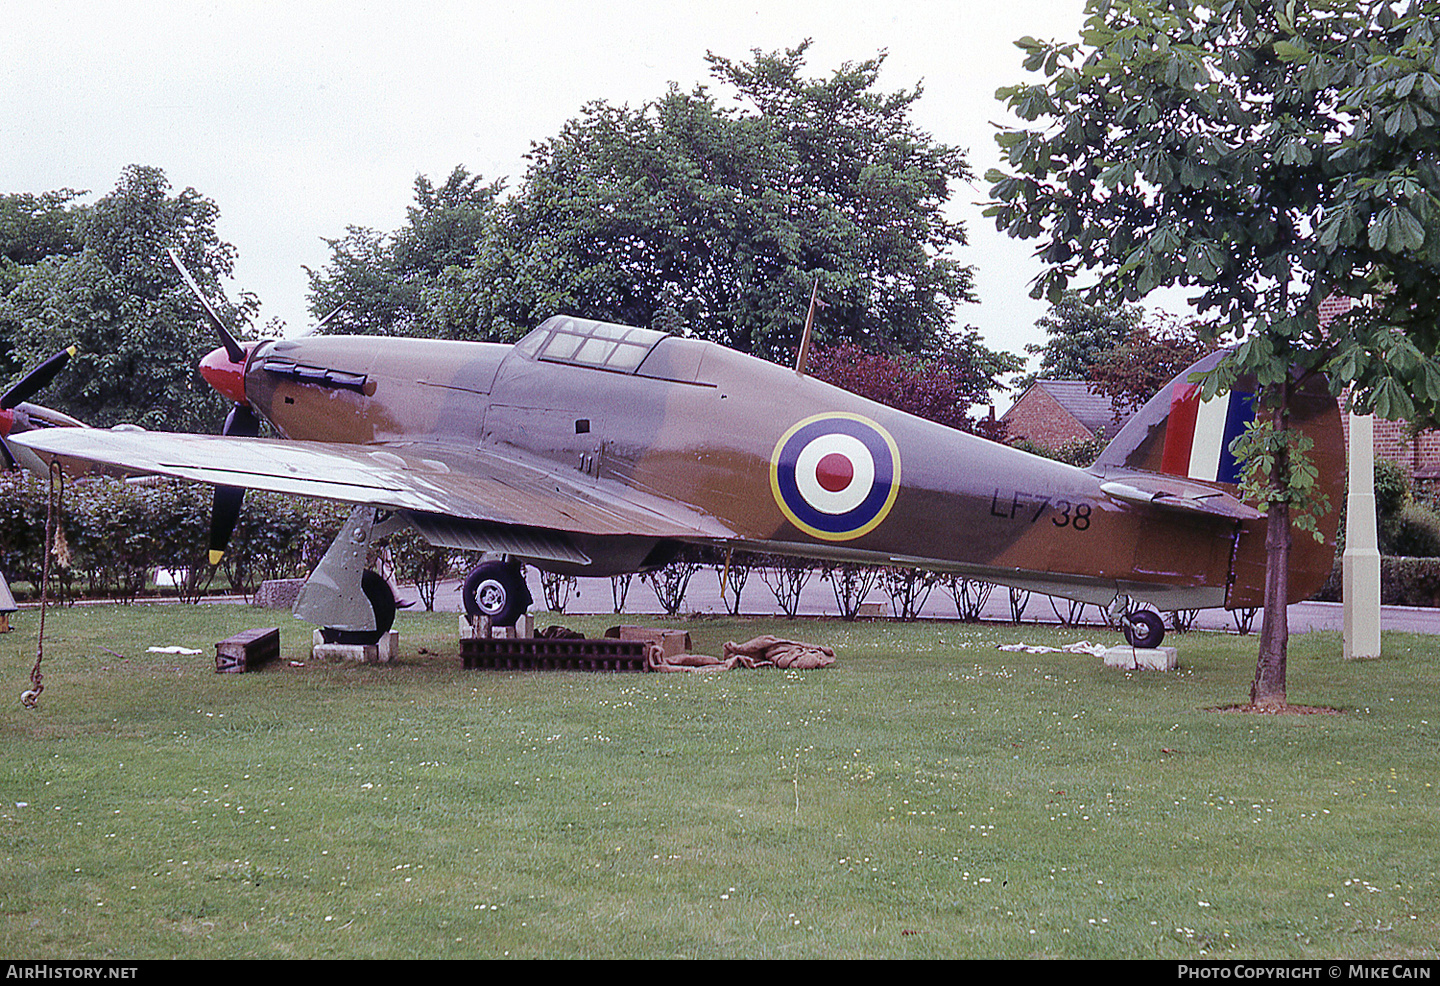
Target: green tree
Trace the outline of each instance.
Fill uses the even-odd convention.
[[[81,194],[67,188],[35,196],[27,193],[0,195],[0,298],[9,293],[25,276],[30,266],[52,256],[68,256],[79,252],[78,209],[72,202]],[[0,340],[0,369],[11,375],[23,368],[12,354],[13,337],[7,332]]]
[[[780,361],[793,360],[805,316],[802,300],[817,277],[828,308],[819,330],[821,343],[856,342],[871,350],[920,352],[948,334],[956,303],[971,300],[971,272],[951,255],[965,241],[962,227],[944,216],[952,182],[969,176],[962,152],[931,140],[909,117],[920,88],[888,94],[875,90],[883,56],[842,67],[826,79],[808,79],[802,75],[808,42],[784,53],[760,54],[743,63],[709,55],[713,77],[728,94],[723,103],[703,85],[685,93],[676,87],[640,108],[592,102],[556,136],[535,146],[522,186],[497,212],[495,234],[469,268],[449,270],[441,283],[448,304],[490,337],[510,338],[557,311],[639,325],[651,325],[663,312],[697,336]]]
[[[78,209],[71,203],[82,194],[69,188],[35,195],[25,193],[0,195],[0,270],[35,263],[49,256],[74,254],[80,250],[76,219]]]
[[[1261,706],[1284,705],[1288,628],[1284,617],[1292,521],[1315,510],[1314,476],[1287,421],[1292,372],[1329,372],[1332,388],[1354,385],[1353,403],[1383,415],[1433,420],[1440,395],[1440,297],[1434,289],[1440,269],[1440,127],[1440,82],[1436,61],[1440,3],[1367,0],[1089,0],[1081,41],[1060,43],[1021,38],[1026,68],[1041,78],[997,93],[1028,126],[998,134],[1007,166],[990,173],[996,226],[1018,237],[1040,239],[1037,254],[1046,265],[1035,286],[1036,296],[1058,300],[1081,271],[1099,276],[1091,298],[1109,304],[1137,301],[1161,285],[1192,286],[1212,333],[1230,332],[1239,343],[1204,383],[1207,397],[1248,373],[1258,381],[1261,426],[1244,444],[1268,514],[1266,600],[1252,701]],[[1321,330],[1318,305],[1333,293],[1365,302]]]
[[[807,368],[812,376],[880,403],[952,427],[998,441],[1001,429],[993,419],[973,417],[974,406],[986,404],[1000,385],[996,378],[1017,368],[1020,362],[1016,356],[987,350],[972,333],[956,351],[928,358],[904,354],[896,356],[868,353],[856,345],[847,343],[813,351]]]
[[[1111,306],[1090,303],[1076,290],[1065,290],[1036,325],[1046,331],[1048,338],[1044,344],[1027,344],[1026,352],[1042,357],[1038,372],[1016,378],[1012,385],[1021,393],[1038,379],[1087,380],[1092,368],[1125,341],[1142,320],[1144,312],[1138,305],[1126,304]]]
[[[491,213],[503,183],[484,184],[482,177],[457,166],[443,185],[436,187],[427,176],[416,176],[414,204],[407,209],[407,224],[392,234],[351,226],[344,237],[328,241],[332,261],[322,270],[309,270],[311,312],[318,320],[332,314],[326,330],[338,333],[454,337],[474,336],[474,316],[466,317],[463,303],[447,296],[439,281],[446,268],[471,264],[493,228]]]
[[[1173,379],[1211,350],[1213,345],[1200,338],[1193,326],[1163,320],[1155,323],[1143,323],[1135,327],[1120,344],[1102,354],[1090,368],[1087,375],[1095,391],[1110,396],[1116,408],[1117,421],[1128,409],[1138,409]]]
[[[190,270],[214,297],[220,295],[218,277],[232,273],[234,249],[216,236],[217,206],[191,188],[172,196],[163,171],[153,167],[127,166],[113,192],[75,211],[79,250],[55,252],[19,269],[12,287],[0,300],[0,336],[11,339],[17,364],[30,365],[70,343],[81,350],[45,393],[44,402],[100,427],[125,422],[163,430],[213,430],[224,413],[223,404],[194,371],[199,359],[218,343],[197,315],[196,303],[168,259],[166,248],[178,248]],[[254,299],[245,295],[240,312],[254,310]]]

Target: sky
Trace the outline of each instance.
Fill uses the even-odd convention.
[[[813,78],[886,51],[878,86],[884,92],[923,86],[912,119],[937,141],[964,149],[976,179],[952,188],[952,210],[965,224],[970,242],[958,259],[975,267],[978,304],[960,306],[956,324],[977,326],[989,347],[1018,353],[1045,336],[1034,324],[1047,308],[1027,295],[1039,267],[1027,243],[1012,241],[981,216],[985,170],[999,163],[994,123],[1011,121],[994,90],[1026,79],[1015,40],[1023,35],[1071,40],[1079,35],[1085,0],[955,0],[746,2],[742,0],[608,3],[532,0],[521,2],[174,2],[18,2],[8,5],[0,46],[0,193],[39,192],[66,187],[105,195],[130,163],[161,167],[177,193],[189,186],[218,204],[218,235],[239,251],[230,294],[251,290],[263,303],[258,325],[278,316],[293,330],[308,325],[306,267],[322,268],[331,256],[326,242],[354,225],[390,232],[402,225],[418,173],[440,182],[457,166],[517,186],[530,145],[554,135],[592,99],[637,106],[677,83],[683,90],[709,81],[706,51],[740,61],[754,50],[779,51],[811,38],[806,67]]]

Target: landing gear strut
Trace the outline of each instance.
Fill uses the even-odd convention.
[[[464,583],[462,597],[467,614],[472,617],[486,616],[493,626],[513,626],[533,601],[519,563],[512,560],[490,560],[481,563],[469,573]]]
[[[395,515],[382,513],[369,506],[359,506],[352,513],[297,598],[293,611],[297,617],[320,626],[326,643],[375,644],[392,628],[397,606],[392,588],[382,576],[367,567],[370,544],[395,528],[400,521]]]

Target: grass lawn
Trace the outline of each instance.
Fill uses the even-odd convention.
[[[1178,636],[1179,672],[1118,672],[1085,655],[1000,652],[997,643],[1074,641],[1076,631],[959,624],[705,619],[685,623],[701,653],[766,632],[832,645],[840,660],[828,670],[664,674],[509,673],[461,670],[453,614],[401,614],[401,664],[347,667],[310,661],[308,625],[240,606],[139,605],[52,610],[47,618],[44,694],[34,712],[18,703],[35,656],[35,612],[20,613],[0,643],[0,954],[17,958],[919,957],[1438,957],[1440,947],[1440,637],[1387,635],[1381,661],[1345,663],[1338,634],[1314,633],[1291,640],[1290,701],[1338,709],[1339,715],[1257,716],[1216,710],[1247,698],[1256,638],[1197,633]],[[213,642],[268,620],[281,622],[283,662],[254,674],[215,675]],[[556,620],[594,634],[619,618],[567,616]],[[198,657],[146,653],[150,645],[199,647]]]

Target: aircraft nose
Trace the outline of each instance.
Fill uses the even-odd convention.
[[[244,362],[232,362],[224,346],[217,348],[206,355],[199,364],[199,370],[203,378],[220,394],[239,404],[247,404],[244,383]]]

